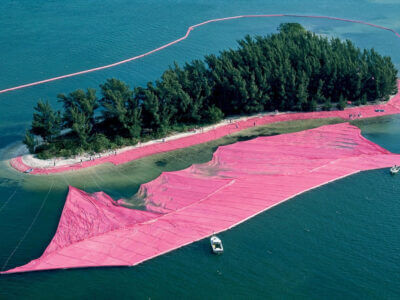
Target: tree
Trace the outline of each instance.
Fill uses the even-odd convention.
[[[133,91],[130,90],[127,84],[117,79],[113,78],[111,79],[107,79],[106,83],[100,85],[101,91],[103,97],[99,100],[103,108],[102,112],[103,120],[109,127],[110,125],[112,131],[121,133],[122,130],[129,127],[128,122],[128,113],[129,105],[132,101],[133,97]]]
[[[147,88],[139,87],[135,89],[135,97],[139,104],[141,102],[142,115],[141,113],[142,119],[142,123],[143,129],[154,131],[158,131],[161,126],[160,105],[158,97],[156,93],[156,90],[152,84],[149,82]]]
[[[134,94],[127,84],[120,80],[112,78],[114,79],[108,79],[105,84],[101,85],[102,97],[100,101],[103,108],[102,112],[103,120],[111,130],[113,135],[118,134],[127,137],[132,137],[136,138],[139,137],[141,130],[141,112],[138,101],[134,96]]]
[[[339,102],[337,104],[337,109],[341,110],[345,110],[344,109],[346,106],[346,102],[342,94],[341,93],[339,100]]]
[[[224,116],[224,115],[221,110],[217,107],[216,106],[212,106],[207,109],[207,110],[205,118],[209,123],[216,123],[222,120]]]
[[[310,101],[309,106],[309,111],[316,111],[317,109],[317,101],[314,99]]]
[[[29,130],[27,130],[24,137],[23,142],[27,147],[30,153],[34,153],[35,149],[36,143],[34,136]]]
[[[86,146],[88,139],[92,129],[92,126],[89,120],[85,114],[77,109],[76,107],[72,107],[70,110],[71,119],[72,125],[71,129],[75,134],[78,139],[79,144],[84,147]]]
[[[368,104],[367,103],[367,95],[365,94],[363,94],[361,98],[361,101],[360,101],[362,105]]]
[[[133,98],[130,102],[130,103],[127,115],[127,120],[124,124],[124,128],[128,131],[129,135],[129,137],[134,138],[139,138],[141,133],[142,128],[141,127],[141,109],[138,104]]]
[[[327,98],[324,103],[322,109],[326,111],[330,111],[332,107],[332,104],[330,99],[328,98]]]
[[[280,33],[291,34],[295,33],[302,34],[306,33],[306,30],[298,23],[283,23],[278,26],[278,29]]]
[[[313,98],[316,103],[323,103],[325,102],[325,98],[322,92],[324,84],[323,80],[321,78],[319,81],[317,90]]]
[[[306,74],[305,76],[304,72],[300,78],[300,83],[299,83],[296,95],[297,99],[295,106],[295,109],[299,111],[306,111],[308,107],[308,93],[307,89],[308,81],[306,78]]]
[[[192,101],[188,105],[186,111],[182,117],[183,122],[192,123],[197,123],[201,121],[202,116],[202,112],[205,108],[204,107],[209,105],[211,99],[212,94],[213,82],[209,77],[209,73],[203,61],[198,60],[194,60],[191,64],[186,64],[183,71],[177,73],[179,82],[182,86],[183,90],[188,94]]]
[[[108,150],[110,147],[110,142],[107,137],[103,134],[97,134],[93,137],[92,146],[92,150],[98,153],[99,152],[106,150]]]
[[[79,112],[85,116],[86,122],[90,123],[92,129],[95,125],[95,111],[99,106],[98,101],[95,90],[90,88],[85,92],[84,90],[80,89],[72,92],[67,95],[63,94],[58,94],[58,100],[63,103],[64,112],[63,115],[64,128],[71,128],[73,125],[73,121],[72,110]]]
[[[54,137],[60,134],[61,126],[61,117],[59,111],[55,112],[47,101],[45,102],[39,100],[36,107],[34,109],[35,111],[33,115],[33,119],[30,132],[33,134],[41,137],[45,143],[51,142]]]
[[[187,121],[182,117],[187,115],[188,110],[191,106],[192,100],[188,93],[184,91],[182,86],[178,79],[177,72],[182,71],[175,65],[176,71],[170,69],[163,73],[161,80],[156,82],[157,93],[159,98],[160,104],[160,108],[162,127],[167,127],[170,125]]]

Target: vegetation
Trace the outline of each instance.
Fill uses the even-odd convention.
[[[69,156],[85,152],[97,152],[125,145],[135,144],[139,141],[162,137],[171,132],[186,130],[191,127],[218,122],[225,116],[256,113],[277,110],[310,111],[321,109],[329,110],[333,107],[344,109],[349,100],[355,105],[365,104],[369,101],[385,100],[396,91],[396,79],[397,71],[389,57],[383,57],[373,50],[359,50],[349,40],[344,41],[319,36],[307,31],[297,23],[286,23],[279,26],[279,32],[265,37],[257,36],[253,38],[247,36],[238,42],[238,49],[222,51],[219,55],[207,55],[203,61],[196,60],[181,67],[176,64],[163,73],[160,80],[150,82],[144,87],[129,88],[128,84],[116,79],[110,79],[100,86],[101,97],[97,97],[96,91],[92,89],[75,91],[67,95],[61,94],[57,97],[63,106],[63,111],[54,111],[48,103],[40,101],[35,109],[32,125],[24,140],[25,144],[41,158],[57,156]]]

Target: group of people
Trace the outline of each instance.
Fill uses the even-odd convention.
[[[352,119],[361,118],[362,116],[361,112],[357,113],[359,114],[353,113],[355,114],[349,114],[349,119]]]

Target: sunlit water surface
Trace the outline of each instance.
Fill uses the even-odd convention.
[[[210,255],[208,241],[204,240],[131,268],[109,268],[66,270],[0,276],[0,298],[42,299],[88,297],[99,299],[122,298],[209,298],[211,294],[223,298],[336,298],[344,296],[355,298],[398,298],[400,294],[400,195],[400,177],[389,176],[387,168],[358,174],[306,193],[272,209],[221,235],[226,251],[221,257]],[[352,39],[359,47],[373,47],[383,54],[392,56],[396,68],[400,67],[400,41],[391,33],[360,25],[321,20],[281,18],[228,21],[196,29],[188,40],[149,57],[112,69],[0,95],[0,229],[0,267],[8,268],[23,264],[40,256],[53,235],[64,203],[68,185],[73,185],[91,192],[104,190],[115,198],[129,198],[137,189],[139,184],[154,179],[163,170],[173,170],[186,167],[189,163],[206,161],[212,153],[190,152],[183,162],[179,157],[155,158],[118,167],[106,165],[72,174],[37,177],[22,175],[10,170],[5,161],[29,124],[33,106],[40,97],[57,106],[55,95],[79,88],[96,87],[108,77],[121,78],[133,86],[157,79],[165,68],[175,61],[182,63],[230,47],[236,47],[236,40],[247,34],[266,34],[274,32],[280,22],[295,21],[320,34]],[[188,26],[211,18],[254,13],[293,13],[326,15],[363,20],[400,30],[398,1],[303,0],[299,1],[131,1],[125,0],[83,1],[19,1],[3,0],[0,11],[0,71],[0,89],[106,64],[145,52],[183,35]],[[362,126],[364,136],[394,152],[400,153],[400,117],[390,117]],[[134,172],[140,164],[147,172]]]

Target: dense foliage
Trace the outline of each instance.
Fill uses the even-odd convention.
[[[218,55],[207,55],[204,61],[196,60],[181,67],[176,64],[163,73],[160,80],[148,83],[146,87],[137,87],[132,90],[122,80],[110,79],[100,86],[101,98],[97,97],[96,91],[92,89],[75,91],[67,95],[61,94],[57,97],[63,106],[63,111],[54,111],[48,103],[40,101],[35,108],[31,129],[27,132],[24,141],[30,151],[38,153],[41,158],[56,156],[69,156],[87,151],[96,152],[124,145],[134,144],[141,140],[164,136],[173,131],[182,131],[194,126],[218,122],[225,116],[255,113],[276,110],[311,111],[322,109],[328,110],[333,107],[344,109],[349,100],[355,105],[365,104],[369,101],[385,100],[396,91],[396,79],[397,71],[389,57],[383,57],[373,50],[359,50],[350,40],[342,41],[336,38],[331,39],[313,34],[296,23],[286,23],[279,26],[279,32],[265,37],[257,36],[253,38],[247,36],[239,42],[239,49],[223,51]],[[41,137],[39,144],[37,136]]]

